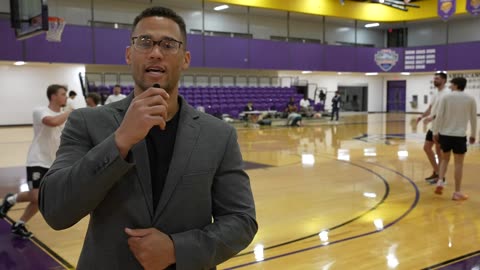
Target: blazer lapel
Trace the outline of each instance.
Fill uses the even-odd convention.
[[[133,158],[135,163],[137,176],[139,180],[149,212],[151,219],[153,216],[153,203],[151,181],[151,176],[149,162],[148,157],[148,152],[146,144],[145,139],[143,139],[134,146],[131,151],[133,155]]]
[[[200,126],[195,121],[199,116],[197,111],[186,103],[182,98],[182,105],[180,113],[180,122],[178,127],[174,149],[168,173],[162,193],[154,215],[153,225],[155,224],[169,200],[179,180],[183,174],[188,163],[194,147],[200,133]]]
[[[146,145],[145,138],[139,142],[130,150],[133,155],[133,161],[135,162],[136,170],[137,177],[140,183],[144,196],[147,207],[151,218],[153,217],[153,203],[151,185],[151,178],[147,147]],[[122,122],[125,114],[130,104],[133,99],[133,91],[129,96],[121,101],[113,103],[112,107],[116,109],[117,111],[114,116],[118,123],[118,126]]]

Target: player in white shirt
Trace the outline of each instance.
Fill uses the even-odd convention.
[[[433,121],[437,112],[437,105],[440,99],[446,94],[451,91],[445,86],[447,81],[447,74],[444,70],[439,72],[435,73],[433,82],[438,91],[433,96],[430,104],[428,108],[422,115],[417,118],[417,125],[424,118],[424,123],[428,124]],[[432,175],[424,179],[432,184],[436,183],[438,179],[439,169],[439,165],[435,156],[436,153],[439,159],[441,158],[441,151],[439,143],[434,143],[433,139],[433,135],[430,124],[425,140],[423,148],[432,167],[433,171]],[[433,146],[435,146],[435,153],[432,150]]]
[[[109,96],[108,97],[106,101],[105,100],[105,105],[110,103],[118,101],[124,99],[126,96],[123,94],[121,94],[121,86],[116,84],[113,90],[113,94]]]
[[[469,197],[461,191],[461,185],[462,179],[464,158],[467,151],[467,139],[466,135],[468,123],[470,123],[471,131],[469,140],[470,144],[474,144],[477,127],[477,113],[476,102],[474,98],[464,92],[467,82],[465,78],[458,77],[451,80],[451,85],[452,93],[445,95],[439,103],[436,117],[433,126],[434,141],[439,142],[443,152],[440,165],[439,178],[435,192],[437,194],[442,194],[445,183],[445,176],[452,151],[454,153],[455,173],[454,171],[455,185],[455,191],[452,197],[453,200],[465,200]]]
[[[62,109],[66,104],[67,100],[66,89],[64,86],[54,84],[47,87],[47,96],[49,100],[49,107],[40,107],[33,110],[33,121],[34,137],[28,152],[26,168],[27,172],[27,180],[30,191],[6,195],[0,208],[0,218],[5,217],[7,213],[13,205],[19,202],[29,202],[20,219],[12,225],[12,232],[22,237],[27,238],[31,237],[32,233],[25,228],[25,223],[29,221],[38,211],[38,189],[43,178],[53,162],[56,156],[56,152],[59,148],[61,132],[70,112],[70,111],[63,112]]]
[[[304,114],[305,116],[309,117],[313,115],[312,108],[310,106],[310,102],[307,97],[304,96],[300,101],[299,103],[300,107],[300,113]]]
[[[67,111],[68,110],[72,110],[80,108],[83,108],[87,106],[85,99],[83,95],[83,94],[79,97],[75,91],[71,90],[70,91],[68,94],[69,98],[67,99],[67,103],[65,107]]]

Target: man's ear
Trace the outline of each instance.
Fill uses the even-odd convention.
[[[132,50],[131,46],[127,46],[126,48],[125,55],[125,59],[127,64],[130,65],[131,63],[131,50]]]
[[[182,70],[185,70],[189,68],[191,60],[191,55],[189,51],[186,51],[184,54],[182,68]]]

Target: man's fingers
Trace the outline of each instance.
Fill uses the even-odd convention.
[[[167,100],[169,99],[165,99],[163,96],[159,95],[153,95],[155,96],[150,96],[144,99],[142,99],[143,104],[147,106],[163,105],[164,106],[168,107],[168,103]]]
[[[137,99],[143,99],[147,98],[151,96],[159,95],[163,97],[164,99],[168,100],[170,96],[169,95],[164,89],[160,88],[154,88],[152,87],[143,92],[139,95],[134,98]]]
[[[155,231],[153,228],[139,229],[137,229],[125,228],[125,233],[131,237],[144,237],[150,234]],[[130,242],[130,239],[129,240]]]
[[[146,108],[144,112],[151,116],[161,116],[167,119],[168,110],[167,107],[166,107],[162,105],[155,105],[157,106],[153,106]]]

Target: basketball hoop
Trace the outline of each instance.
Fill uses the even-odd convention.
[[[52,42],[61,42],[61,37],[66,23],[64,19],[63,18],[55,17],[49,17],[48,20],[49,28],[46,34],[46,40]]]

